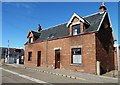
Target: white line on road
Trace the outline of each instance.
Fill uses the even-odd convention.
[[[38,83],[47,83],[47,82],[33,78],[28,76],[17,73],[3,68],[0,68],[1,69],[2,69],[7,72],[17,75],[21,77],[32,81]],[[50,83],[50,85],[51,85],[51,84]]]

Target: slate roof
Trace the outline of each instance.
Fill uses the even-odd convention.
[[[34,42],[41,42],[45,40],[50,40],[60,38],[69,36],[69,29],[66,25],[68,24],[66,23],[53,27],[49,28],[45,30],[43,30],[39,33],[33,31],[33,34],[39,36],[39,38]],[[83,18],[85,21],[89,22],[90,26],[82,33],[87,33],[95,31],[97,31],[98,27],[100,24],[105,13],[101,14],[99,13],[97,13]]]
[[[90,26],[84,31],[86,32],[97,31],[99,25],[103,17],[104,13],[102,14],[98,13],[96,14],[95,14],[91,16],[85,17],[84,19],[88,21],[90,24]]]
[[[67,23],[66,23],[59,25],[48,29],[46,30],[42,30],[41,33],[40,37],[35,41],[37,42],[47,40],[49,40],[59,38],[68,36],[69,32],[67,26],[66,28]]]

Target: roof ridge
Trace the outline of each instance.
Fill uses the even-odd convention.
[[[89,17],[95,15],[99,13],[100,12],[98,12],[88,15],[84,16],[83,18]]]
[[[61,25],[67,24],[69,22],[63,22],[65,23],[58,24],[47,28],[42,30],[43,31],[45,31],[53,28]]]
[[[56,33],[57,34],[53,37],[48,40],[50,40],[64,37],[67,36],[65,37],[69,36],[69,30],[67,26],[66,25],[68,22],[69,21],[62,23],[52,26],[45,28],[42,30],[41,31],[41,37],[40,37],[34,42],[42,42],[48,39],[49,35],[52,34]],[[97,31],[98,27],[98,26],[100,23],[103,16],[103,14],[99,14],[99,12],[98,12],[90,15],[88,15],[83,17],[78,15],[80,17],[82,17],[87,23],[87,21],[91,23],[92,24],[88,27],[87,31],[86,29],[84,33],[94,32]],[[97,20],[97,23],[94,23],[95,20]],[[91,17],[87,19],[86,17]],[[59,33],[58,31],[59,29]],[[60,33],[61,32],[63,33]]]
[[[53,28],[61,25],[69,23],[67,22],[69,21],[66,22],[52,26],[46,28],[40,31],[45,31]],[[99,13],[100,12],[96,12],[96,13],[91,14],[83,17],[79,15],[78,16],[86,20],[87,21],[85,18],[91,16],[92,16]],[[40,32],[38,32],[34,30],[29,30],[32,31],[39,33]]]

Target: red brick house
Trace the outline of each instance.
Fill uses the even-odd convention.
[[[114,54],[113,41],[114,41],[112,33],[112,29],[108,11],[107,10],[105,6],[102,6],[98,9],[100,9],[100,12],[84,17],[78,16],[75,12],[68,22],[48,29],[46,30],[42,30],[40,24],[37,31],[29,31],[28,35],[27,36],[28,40],[25,44],[25,65],[29,66],[33,66],[44,67],[52,68],[56,69],[56,68],[60,69],[64,69],[77,71],[90,73],[97,74],[97,73],[100,68],[100,72],[103,73],[114,69],[115,68],[114,63]],[[98,61],[98,65],[97,63]]]

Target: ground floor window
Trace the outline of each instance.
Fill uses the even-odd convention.
[[[28,61],[31,61],[32,59],[32,52],[28,52]]]
[[[72,48],[72,52],[71,61],[72,64],[82,64],[82,57],[81,52],[81,48]]]

